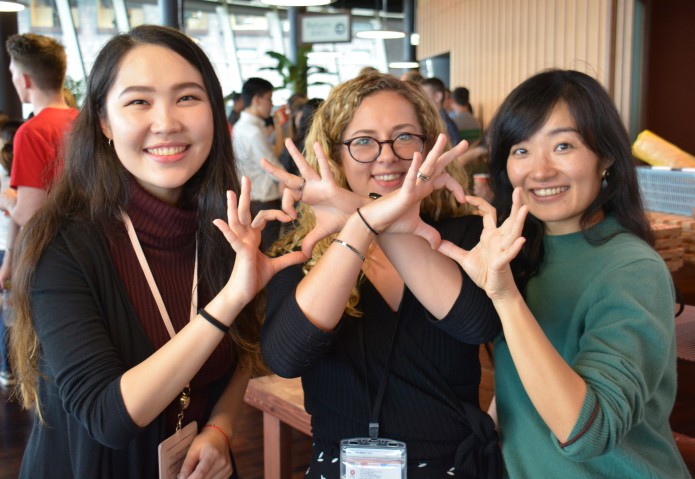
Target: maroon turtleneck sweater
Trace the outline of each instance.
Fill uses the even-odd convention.
[[[148,194],[136,182],[131,181],[132,199],[127,211],[132,221],[142,248],[175,330],[180,331],[190,320],[191,298],[195,258],[197,222],[195,208],[180,209],[163,202]],[[144,330],[155,349],[162,347],[170,337],[126,231],[123,223],[114,220],[111,231],[106,231],[111,257]],[[212,383],[222,377],[235,365],[236,359],[230,337],[226,336],[191,382],[191,404],[185,412],[183,425],[195,419],[201,428],[209,413],[208,404]],[[165,410],[167,434],[174,433],[179,408],[177,398]],[[206,296],[204,287],[199,289],[198,308],[204,307],[211,298]]]

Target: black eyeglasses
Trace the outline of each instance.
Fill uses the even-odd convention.
[[[362,163],[370,163],[376,161],[382,150],[382,145],[389,144],[395,156],[401,160],[408,161],[412,160],[416,152],[422,153],[424,149],[424,144],[427,136],[410,133],[401,133],[395,139],[380,141],[374,138],[366,136],[355,137],[342,143],[347,147],[351,157],[356,161]]]

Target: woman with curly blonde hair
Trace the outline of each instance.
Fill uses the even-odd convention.
[[[465,143],[448,150],[442,122],[434,106],[417,85],[378,73],[363,75],[337,86],[316,113],[307,140],[306,159],[288,142],[302,178],[279,171],[267,163],[265,168],[286,184],[284,210],[294,216],[293,201],[301,200],[296,228],[275,244],[276,255],[301,247],[310,262],[281,271],[268,285],[268,307],[260,341],[265,361],[280,377],[302,377],[307,411],[312,415],[313,457],[306,478],[334,478],[351,465],[339,459],[340,440],[358,437],[387,438],[404,443],[407,450],[407,475],[411,478],[440,477],[498,477],[501,471],[499,450],[492,420],[478,407],[479,377],[478,345],[495,337],[500,324],[488,298],[455,263],[435,250],[443,238],[460,245],[477,244],[482,228],[481,220],[455,204],[462,196],[463,173],[454,161],[466,149]]]

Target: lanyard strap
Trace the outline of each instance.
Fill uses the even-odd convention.
[[[176,333],[162,297],[148,263],[132,222],[128,214],[123,210],[121,214],[124,222],[131,242],[143,272],[145,276],[154,298],[165,326],[171,338],[175,337]],[[190,401],[190,385],[188,384],[184,387],[179,399],[179,404],[180,410],[177,416],[176,432],[181,429],[184,416],[184,411],[189,407]],[[197,240],[196,243],[196,249],[191,301],[190,321],[197,315],[197,296],[196,291],[197,281],[198,261]]]
[[[372,440],[377,440],[379,432],[379,416],[384,396],[390,370],[392,354],[396,340],[400,319],[400,310],[396,318],[396,323],[390,344],[387,357],[379,387],[370,419],[369,428],[369,435]],[[364,336],[364,318],[361,318],[358,323],[360,344],[362,352],[362,363],[365,380],[365,384],[366,388],[368,405],[371,405],[367,372],[366,350]]]
[[[129,236],[139,262],[161,315],[162,319],[171,338],[175,337],[176,333],[160,292],[158,288],[140,243],[129,215],[123,210],[121,214]],[[197,245],[196,241],[196,251],[192,290],[191,308],[190,315],[191,321],[197,314],[197,294],[196,294],[198,262]]]

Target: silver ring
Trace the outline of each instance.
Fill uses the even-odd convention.
[[[298,190],[301,192],[303,192],[303,190],[305,187],[307,182],[306,178],[302,178],[302,183],[299,185]]]
[[[430,177],[426,175],[425,175],[419,171],[418,170],[416,177],[417,175],[417,179],[419,179],[423,181],[423,182],[427,182],[430,181]]]

